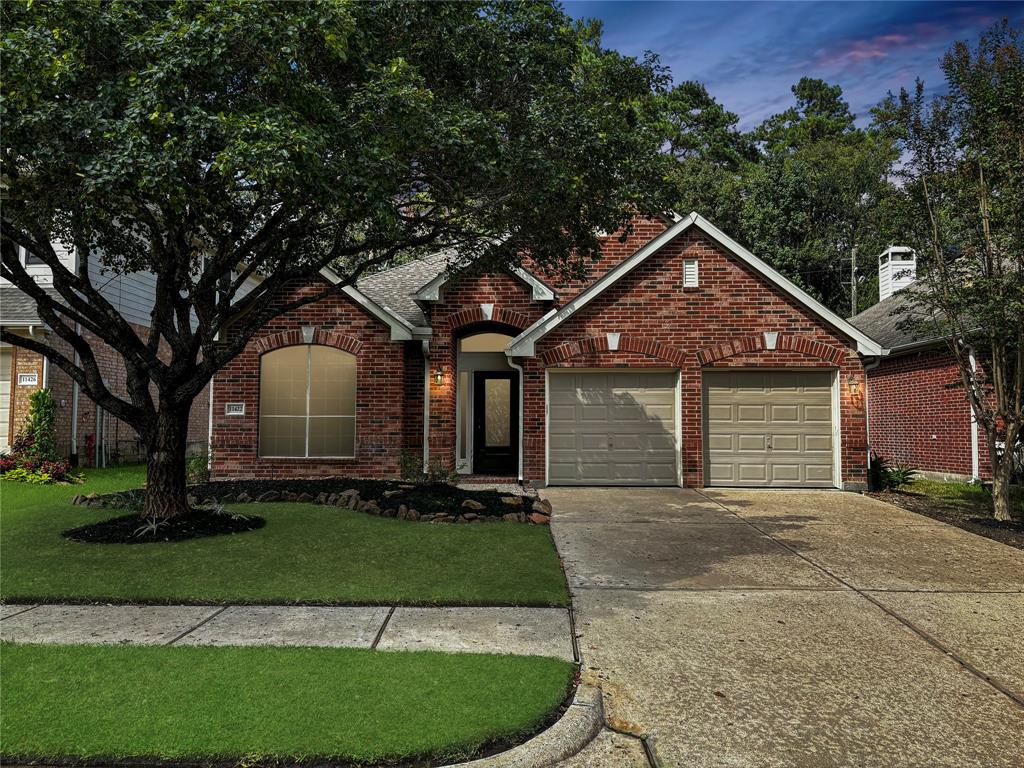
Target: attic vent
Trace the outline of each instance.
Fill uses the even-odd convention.
[[[683,264],[683,288],[697,287],[699,282],[698,261],[695,259],[684,259]]]

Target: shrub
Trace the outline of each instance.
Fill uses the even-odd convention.
[[[874,490],[897,490],[913,484],[918,473],[917,471],[905,465],[891,464],[883,457],[873,453],[871,459],[870,483]]]
[[[211,457],[209,452],[190,454],[186,459],[186,473],[187,483],[192,484],[204,483],[210,481],[210,471]]]
[[[445,468],[439,461],[435,461],[430,464],[426,472],[423,471],[423,464],[421,455],[414,451],[403,451],[399,458],[399,466],[402,479],[408,482],[420,484],[440,484],[455,485],[459,478],[457,471]]]
[[[0,457],[0,475],[3,479],[36,484],[59,482],[78,482],[82,478],[72,473],[69,462],[57,455],[55,430],[56,420],[56,406],[49,389],[40,389],[30,394],[30,405],[24,431],[15,438],[9,455]]]

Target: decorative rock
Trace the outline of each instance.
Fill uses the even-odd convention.
[[[518,512],[516,514],[518,522],[524,523],[528,521],[528,517],[526,512]]]
[[[399,490],[388,490],[383,493],[383,498],[388,499],[392,498],[400,494],[402,492]]]
[[[397,514],[395,509],[391,508],[387,508],[378,514],[383,517],[394,518]]]
[[[420,522],[432,522],[435,518],[434,514],[427,513],[419,517]],[[413,514],[417,510],[412,510]]]
[[[469,521],[479,518],[478,514],[474,512],[465,512],[459,517]]]
[[[514,506],[518,507],[523,505],[523,498],[520,496],[504,496],[500,498],[501,502],[507,506]]]
[[[518,513],[507,513],[502,515],[502,520],[512,522],[519,522],[519,517]]]
[[[371,501],[364,502],[364,511],[379,515],[381,513],[381,509],[379,505],[376,501],[371,500]]]
[[[81,505],[85,502],[85,497],[80,494],[76,494],[72,500],[72,505]]]
[[[333,506],[337,503],[338,493],[330,493],[326,499],[325,504],[329,506]]]
[[[455,518],[455,523],[458,523],[462,524],[470,522],[469,521],[464,515],[460,515]]]
[[[533,511],[545,515],[550,516],[552,513],[552,505],[547,499],[535,499],[532,506]]]
[[[247,492],[243,492],[238,494],[234,501],[236,503],[248,503],[252,502],[252,498]],[[221,504],[231,503],[230,495],[221,499]]]
[[[476,511],[481,511],[485,509],[485,505],[475,500],[471,499],[467,499],[462,502],[461,508]]]
[[[407,515],[406,519],[412,521],[416,521],[420,519],[418,511],[414,509],[409,509]]]
[[[411,484],[401,484],[397,487],[402,490],[406,491],[411,490],[413,490],[415,486]]]
[[[308,503],[314,501],[314,497],[309,493],[303,492],[298,495],[295,499],[296,502],[304,503]]]
[[[536,512],[532,512],[529,516],[530,521],[535,524],[540,525],[545,525],[549,524],[550,518],[549,516]]]
[[[194,494],[189,493],[186,497],[187,504],[191,507],[195,507],[198,500]],[[77,503],[76,501],[72,503]]]
[[[326,505],[328,496],[326,492],[320,492],[315,499],[315,503],[319,505]]]

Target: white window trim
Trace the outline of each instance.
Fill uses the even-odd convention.
[[[257,442],[258,458],[265,459],[287,459],[305,461],[352,459],[356,458],[357,432],[358,427],[357,414],[347,415],[309,416],[310,401],[311,377],[311,347],[316,346],[326,346],[313,344],[294,345],[305,347],[307,352],[305,420],[305,440],[303,456],[262,454],[262,430],[258,423],[265,418],[301,418],[297,416],[278,414],[266,415],[262,414],[262,401],[260,411],[257,415],[257,422],[258,438]],[[353,453],[346,455],[325,455],[309,456],[309,443],[310,423],[313,418],[320,419],[353,419]],[[358,358],[356,358],[356,389],[358,392]],[[260,386],[262,389],[262,370],[263,358],[260,362]]]

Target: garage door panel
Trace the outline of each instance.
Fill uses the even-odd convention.
[[[549,377],[550,416],[548,425],[549,441],[549,482],[568,484],[677,484],[676,375],[672,373],[648,373],[640,371],[624,371],[611,374],[589,372],[566,374],[552,372]]]
[[[706,372],[704,378],[706,473],[710,485],[781,486],[834,486],[834,441],[832,431],[832,371],[791,371],[748,371]]]

